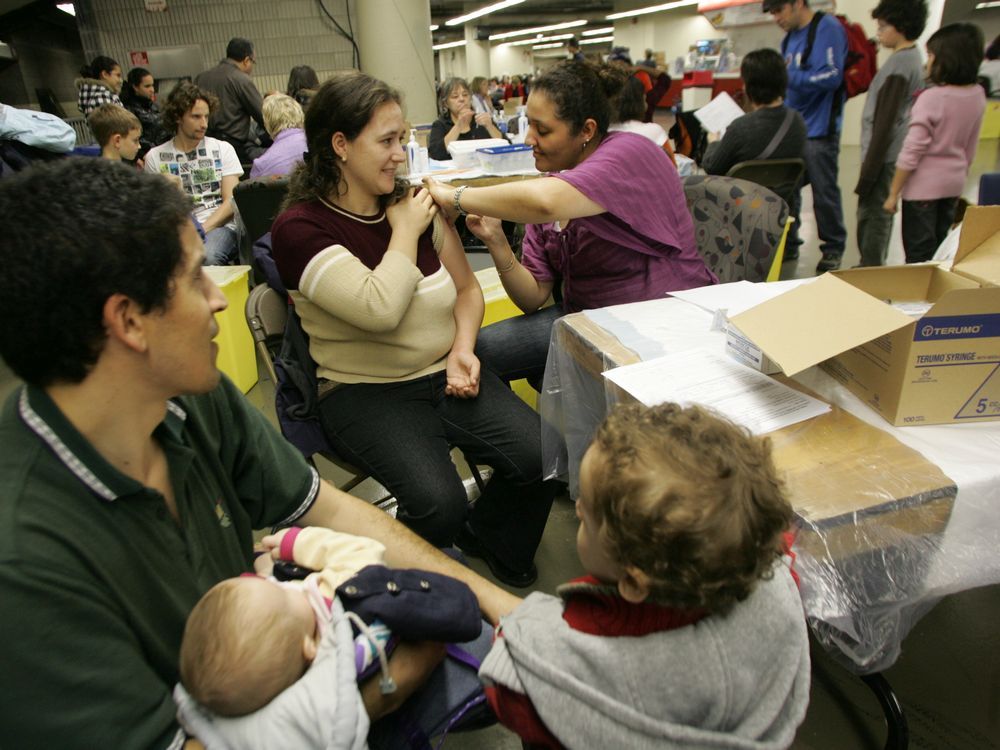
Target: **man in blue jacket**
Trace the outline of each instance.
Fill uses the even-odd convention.
[[[806,122],[808,138],[804,155],[807,170],[806,181],[812,184],[814,207],[822,256],[817,267],[819,273],[839,268],[845,248],[846,238],[840,189],[838,185],[838,166],[841,124],[845,97],[843,86],[845,60],[848,47],[846,33],[835,16],[813,12],[806,0],[763,0],[763,11],[769,13],[786,34],[782,42],[782,52],[788,69],[787,106],[800,112]],[[797,232],[800,203],[800,196],[793,197],[792,213],[796,218],[784,260],[797,259],[801,242]],[[810,29],[814,26],[813,38],[810,46]]]

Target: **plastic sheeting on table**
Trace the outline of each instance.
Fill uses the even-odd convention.
[[[816,367],[793,379],[840,409],[830,428],[805,422],[771,434],[776,464],[785,478],[800,524],[795,548],[804,608],[814,635],[834,657],[855,673],[868,674],[886,669],[898,659],[903,641],[915,622],[945,595],[1000,581],[1000,422],[895,428]],[[617,333],[648,359],[687,345],[679,339],[664,346],[642,338],[630,324],[602,311],[597,315],[569,315],[555,322],[541,398],[543,464],[546,476],[567,479],[572,497],[576,496],[579,464],[593,433],[613,403],[629,398],[599,375],[605,370],[641,359],[618,340]],[[703,345],[715,339],[722,351],[722,334],[710,331],[706,313]],[[829,467],[822,446],[834,445],[836,455],[829,455]]]

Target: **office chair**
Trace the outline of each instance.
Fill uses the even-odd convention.
[[[787,204],[792,205],[792,196],[800,188],[805,171],[805,163],[803,159],[779,159],[751,160],[738,163],[729,169],[726,176],[746,180],[767,187],[784,200]]]
[[[254,242],[269,231],[288,190],[288,177],[275,178],[267,177],[240,182],[234,187],[233,196],[237,211],[246,230],[241,237],[240,263],[254,267],[254,282],[258,283],[264,279],[254,259],[252,249]]]
[[[696,245],[706,263],[722,283],[743,280],[758,282],[767,280],[786,230],[789,211],[787,203],[769,189],[755,183],[730,177],[697,175],[681,179],[686,200],[694,222]]]

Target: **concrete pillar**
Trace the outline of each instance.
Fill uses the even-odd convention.
[[[404,95],[405,117],[412,123],[432,122],[436,118],[434,61],[431,41],[429,0],[365,0],[354,3],[358,16],[356,39],[360,50],[361,71],[390,83]]]
[[[470,83],[473,77],[482,76],[488,79],[491,75],[490,68],[490,41],[477,41],[477,26],[473,23],[466,23],[464,27],[466,44],[465,48],[466,54],[466,66],[465,77]]]

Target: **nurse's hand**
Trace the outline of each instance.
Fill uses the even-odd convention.
[[[505,238],[502,228],[501,220],[493,217],[488,217],[471,214],[466,215],[466,225],[470,232],[488,246],[492,243],[496,243]]]

